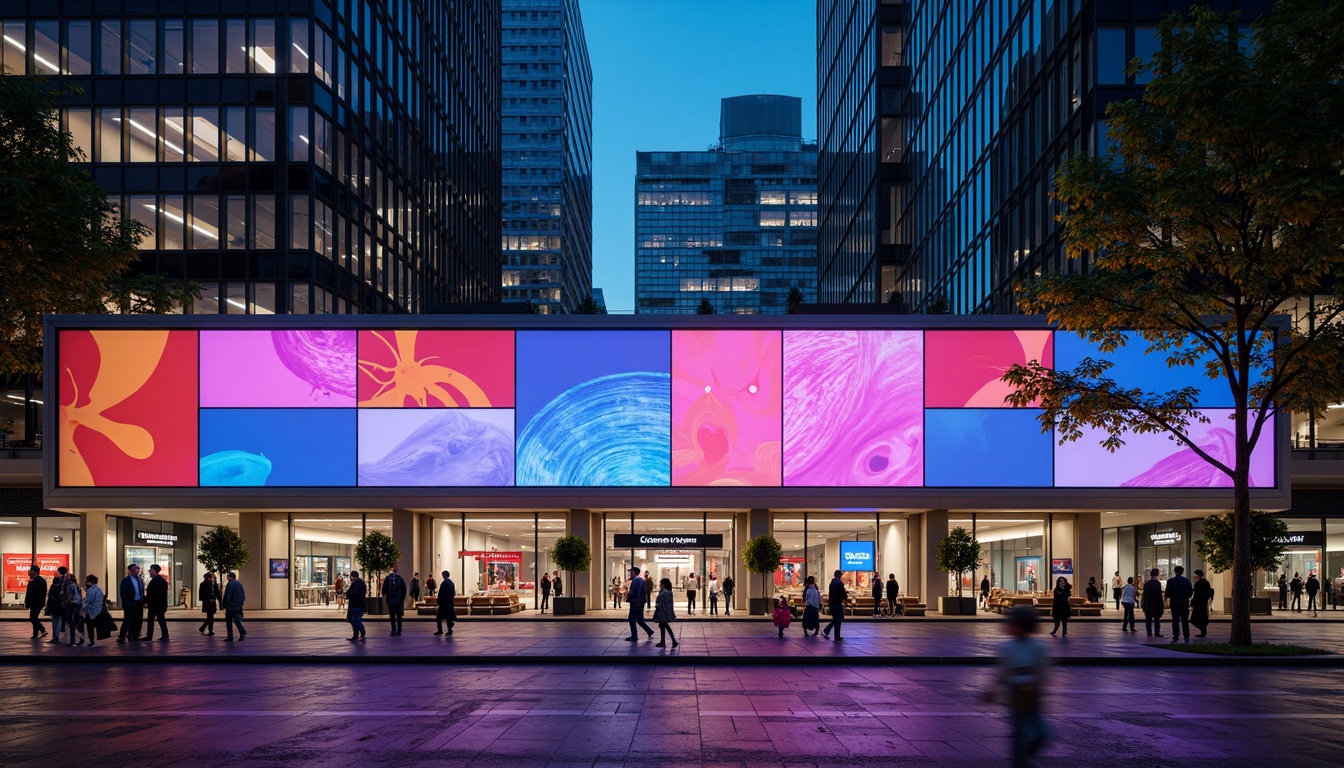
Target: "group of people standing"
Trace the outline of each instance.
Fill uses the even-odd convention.
[[[56,575],[49,586],[37,565],[29,568],[29,579],[25,593],[25,605],[29,610],[29,619],[33,629],[32,640],[46,637],[48,632],[41,620],[42,615],[50,617],[52,626],[50,643],[61,643],[63,631],[66,636],[65,642],[70,646],[96,646],[98,639],[106,639],[110,634],[105,627],[111,616],[105,618],[106,599],[95,575],[87,575],[82,589],[77,578],[64,566],[58,567]]]
[[[380,596],[385,600],[389,623],[389,636],[398,637],[403,634],[405,605],[408,594],[412,596],[412,605],[419,599],[419,573],[414,574],[409,586],[399,572],[399,565],[394,565],[390,573],[383,578],[379,587]],[[369,587],[357,571],[351,571],[349,583],[344,585],[343,597],[346,608],[346,617],[353,633],[347,640],[352,642],[365,640],[368,632],[362,620],[368,608]],[[456,587],[449,571],[441,571],[442,581],[435,583],[437,605],[435,614],[437,627],[436,636],[453,636],[457,616],[455,610]]]
[[[1184,576],[1184,566],[1174,567],[1174,575],[1167,580],[1165,587],[1159,579],[1160,569],[1152,568],[1147,579],[1140,587],[1131,576],[1121,589],[1118,603],[1123,610],[1122,631],[1137,632],[1135,613],[1136,605],[1143,610],[1147,637],[1162,637],[1162,619],[1167,609],[1171,612],[1171,642],[1190,641],[1190,626],[1194,625],[1199,631],[1196,637],[1205,637],[1210,620],[1209,611],[1215,592],[1202,569],[1193,570],[1194,582]]]
[[[1299,572],[1294,572],[1293,579],[1289,582],[1285,573],[1281,574],[1278,581],[1279,597],[1279,609],[1302,613],[1302,595],[1304,590],[1308,597],[1308,605],[1306,610],[1310,611],[1314,617],[1318,616],[1318,604],[1317,599],[1322,586],[1314,571],[1310,571],[1307,580],[1303,581]],[[1292,594],[1291,609],[1288,603],[1288,592]],[[1344,578],[1344,570],[1340,574]],[[1323,598],[1320,603],[1325,603]]]
[[[552,592],[557,599],[563,596],[563,584],[558,571],[556,571],[549,575],[544,573],[541,581],[539,585],[542,597],[539,607],[539,612],[544,613],[550,605]]]

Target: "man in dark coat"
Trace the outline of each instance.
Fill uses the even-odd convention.
[[[1199,629],[1198,637],[1206,637],[1209,621],[1209,607],[1214,595],[1214,590],[1202,570],[1197,569],[1192,572],[1196,578],[1193,585],[1193,593],[1191,605],[1191,614],[1190,623]]]
[[[1305,590],[1308,597],[1308,610],[1312,611],[1313,617],[1318,615],[1317,595],[1320,590],[1320,582],[1313,570],[1309,575],[1305,585]]]
[[[544,613],[549,605],[551,590],[551,582],[549,574],[543,573],[543,577],[540,583],[541,597],[541,602],[539,611]]]
[[[40,574],[40,568],[35,565],[29,568],[29,580],[26,586],[24,606],[29,609],[29,620],[33,627],[32,639],[47,635],[47,631],[42,624],[40,616],[46,602],[48,591],[47,581]]]
[[[146,634],[143,640],[152,642],[156,619],[161,632],[161,641],[169,641],[169,635],[165,616],[168,605],[168,582],[161,574],[161,566],[157,564],[151,564],[149,568],[150,578],[145,590],[145,604],[148,616]]]
[[[229,571],[226,576],[227,582],[223,592],[222,605],[225,611],[226,629],[226,641],[233,641],[233,629],[236,624],[239,633],[238,641],[244,640],[247,634],[242,625],[243,609],[245,602],[245,593],[242,585],[237,579],[235,572]]]
[[[413,573],[413,577],[409,584],[409,590],[412,608],[413,606],[414,608],[419,601],[421,594],[421,583],[418,573]]]
[[[123,620],[118,639],[118,643],[124,643],[128,638],[133,641],[140,641],[140,634],[144,601],[144,588],[140,578],[140,565],[133,563],[127,567],[127,576],[122,579],[119,586],[119,601],[123,610]]]
[[[1185,569],[1179,565],[1174,567],[1174,576],[1167,581],[1166,588],[1166,595],[1171,611],[1172,635],[1171,643],[1177,643],[1181,638],[1183,629],[1185,642],[1189,642],[1190,636],[1189,626],[1190,610],[1190,601],[1193,594],[1193,587],[1188,579],[1183,575]]]
[[[874,572],[872,576],[872,583],[871,594],[873,598],[873,617],[880,616],[882,612],[883,594],[883,582],[880,576],[880,572]]]
[[[392,570],[385,578],[383,582],[381,593],[386,600],[390,623],[390,636],[400,636],[402,632],[402,622],[404,614],[404,605],[407,594],[407,586],[405,581],[399,574],[399,565],[393,565]]]
[[[444,635],[443,625],[445,621],[448,625],[446,635],[453,635],[456,615],[455,610],[455,604],[456,590],[449,571],[445,570],[442,574],[442,581],[439,586],[438,601],[436,611],[436,618],[437,630],[434,635]]]
[[[830,639],[830,632],[833,627],[836,633],[835,641],[842,641],[841,632],[841,627],[844,617],[844,605],[847,595],[844,585],[841,579],[841,570],[836,570],[829,585],[828,596],[828,602],[832,619],[821,632]]]
[[[1149,637],[1162,637],[1161,628],[1161,618],[1164,612],[1163,594],[1161,582],[1157,578],[1160,572],[1156,567],[1150,571],[1150,578],[1144,583],[1142,592],[1141,605],[1145,618],[1146,629]]]
[[[366,608],[367,584],[359,575],[359,571],[351,571],[349,584],[346,590],[347,619],[352,626],[352,636],[347,640],[354,641],[365,639],[366,633],[362,620],[363,615]]]
[[[725,615],[731,615],[732,598],[735,585],[731,575],[724,577],[721,587],[724,596],[725,606]]]
[[[626,640],[631,641],[637,640],[636,626],[643,628],[650,640],[654,633],[644,619],[645,604],[648,599],[648,587],[644,579],[640,577],[640,572],[638,568],[629,568],[629,574],[630,578],[627,592],[628,618],[630,633]]]

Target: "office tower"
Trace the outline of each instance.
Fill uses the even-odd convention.
[[[635,239],[637,313],[694,313],[704,300],[718,313],[785,313],[790,289],[797,288],[806,302],[816,302],[816,145],[801,138],[801,100],[795,96],[753,95],[722,99],[719,143],[704,151],[637,152]]]
[[[189,310],[198,313],[417,312],[432,304],[498,302],[500,258],[499,0],[464,3],[397,4],[382,0],[314,0],[284,8],[284,4],[110,2],[57,4],[45,0],[9,1],[2,11],[4,72],[48,75],[82,90],[66,98],[60,119],[90,163],[90,171],[128,215],[150,227],[139,269],[199,282],[203,295]]]
[[[505,301],[531,301],[540,313],[571,313],[592,290],[592,75],[578,0],[503,0],[503,104],[503,297]]]

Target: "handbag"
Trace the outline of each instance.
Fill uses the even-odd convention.
[[[99,615],[96,621],[96,630],[98,639],[102,640],[109,638],[112,634],[117,632],[118,628],[110,613],[105,605],[102,612]]]

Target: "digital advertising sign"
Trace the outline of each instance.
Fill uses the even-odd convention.
[[[1096,431],[1064,444],[1041,425],[1038,407],[1010,408],[1003,374],[1011,365],[1031,362],[1068,367],[1104,353],[1075,334],[1036,328],[886,328],[774,327],[633,327],[409,328],[392,326],[393,318],[348,318],[327,329],[315,317],[166,320],[117,320],[111,328],[70,326],[80,318],[63,318],[53,331],[55,369],[44,378],[56,409],[56,488],[623,488],[1020,489],[1219,488],[1231,482],[1189,447],[1162,435],[1128,435],[1118,451],[1106,451]],[[1190,425],[1189,438],[1207,455],[1232,462],[1233,433],[1225,386],[1194,369],[1169,368],[1163,355],[1142,355],[1143,341],[1137,340],[1111,355],[1116,381],[1152,389],[1199,386],[1198,408],[1207,421]],[[1252,487],[1276,487],[1276,434],[1271,428],[1252,455]]]
[[[842,571],[869,572],[873,570],[875,561],[875,541],[839,541],[839,557]]]

